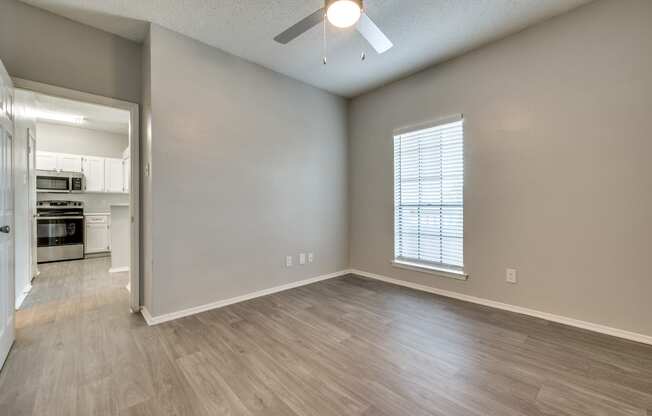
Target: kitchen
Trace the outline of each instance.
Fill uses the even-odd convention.
[[[32,248],[36,262],[34,275],[38,276],[42,268],[51,263],[105,257],[109,273],[129,272],[130,259],[130,223],[129,218],[130,183],[129,112],[124,110],[48,96],[34,93],[35,145],[34,159],[35,175],[35,237]]]

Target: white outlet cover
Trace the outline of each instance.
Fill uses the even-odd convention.
[[[286,267],[291,267],[293,265],[293,261],[292,256],[287,256],[286,259]]]
[[[314,261],[314,253],[310,252],[312,253],[308,253],[308,262],[311,263]]]
[[[306,254],[304,253],[300,253],[299,258],[299,264],[301,265],[305,265],[306,263]]]
[[[517,283],[517,273],[516,269],[508,269],[510,268],[506,269],[506,282],[514,284]]]

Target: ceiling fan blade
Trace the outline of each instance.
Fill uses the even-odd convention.
[[[380,55],[393,47],[393,44],[369,17],[366,13],[362,13],[356,27],[358,31],[371,45]]]
[[[321,8],[312,14],[308,16],[286,30],[275,37],[274,40],[282,44],[286,44],[323,21],[325,13],[325,9]]]

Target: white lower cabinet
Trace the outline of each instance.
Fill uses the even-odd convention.
[[[110,251],[110,236],[109,232],[110,220],[110,215],[87,215],[85,218],[85,254],[108,252]]]

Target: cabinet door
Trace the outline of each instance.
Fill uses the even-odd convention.
[[[96,217],[87,217],[86,228],[86,234],[85,253],[91,254],[92,253],[105,252],[110,251],[109,242],[109,232],[108,219],[105,217],[97,217],[98,221],[99,222],[93,222],[88,220]]]
[[[84,157],[83,162],[83,171],[86,181],[86,191],[91,192],[105,192],[105,158]]]
[[[124,192],[124,184],[123,165],[121,159],[106,159],[106,163],[105,167],[106,171],[106,192],[112,192],[116,193],[120,192]]]
[[[57,169],[62,171],[71,172],[82,172],[82,157],[74,155],[58,155],[57,162]]]
[[[57,157],[55,154],[40,152],[36,152],[36,170],[57,170]]]
[[[124,187],[123,185],[124,192],[129,192],[130,186],[130,172],[131,166],[129,157],[123,159],[123,169]]]

